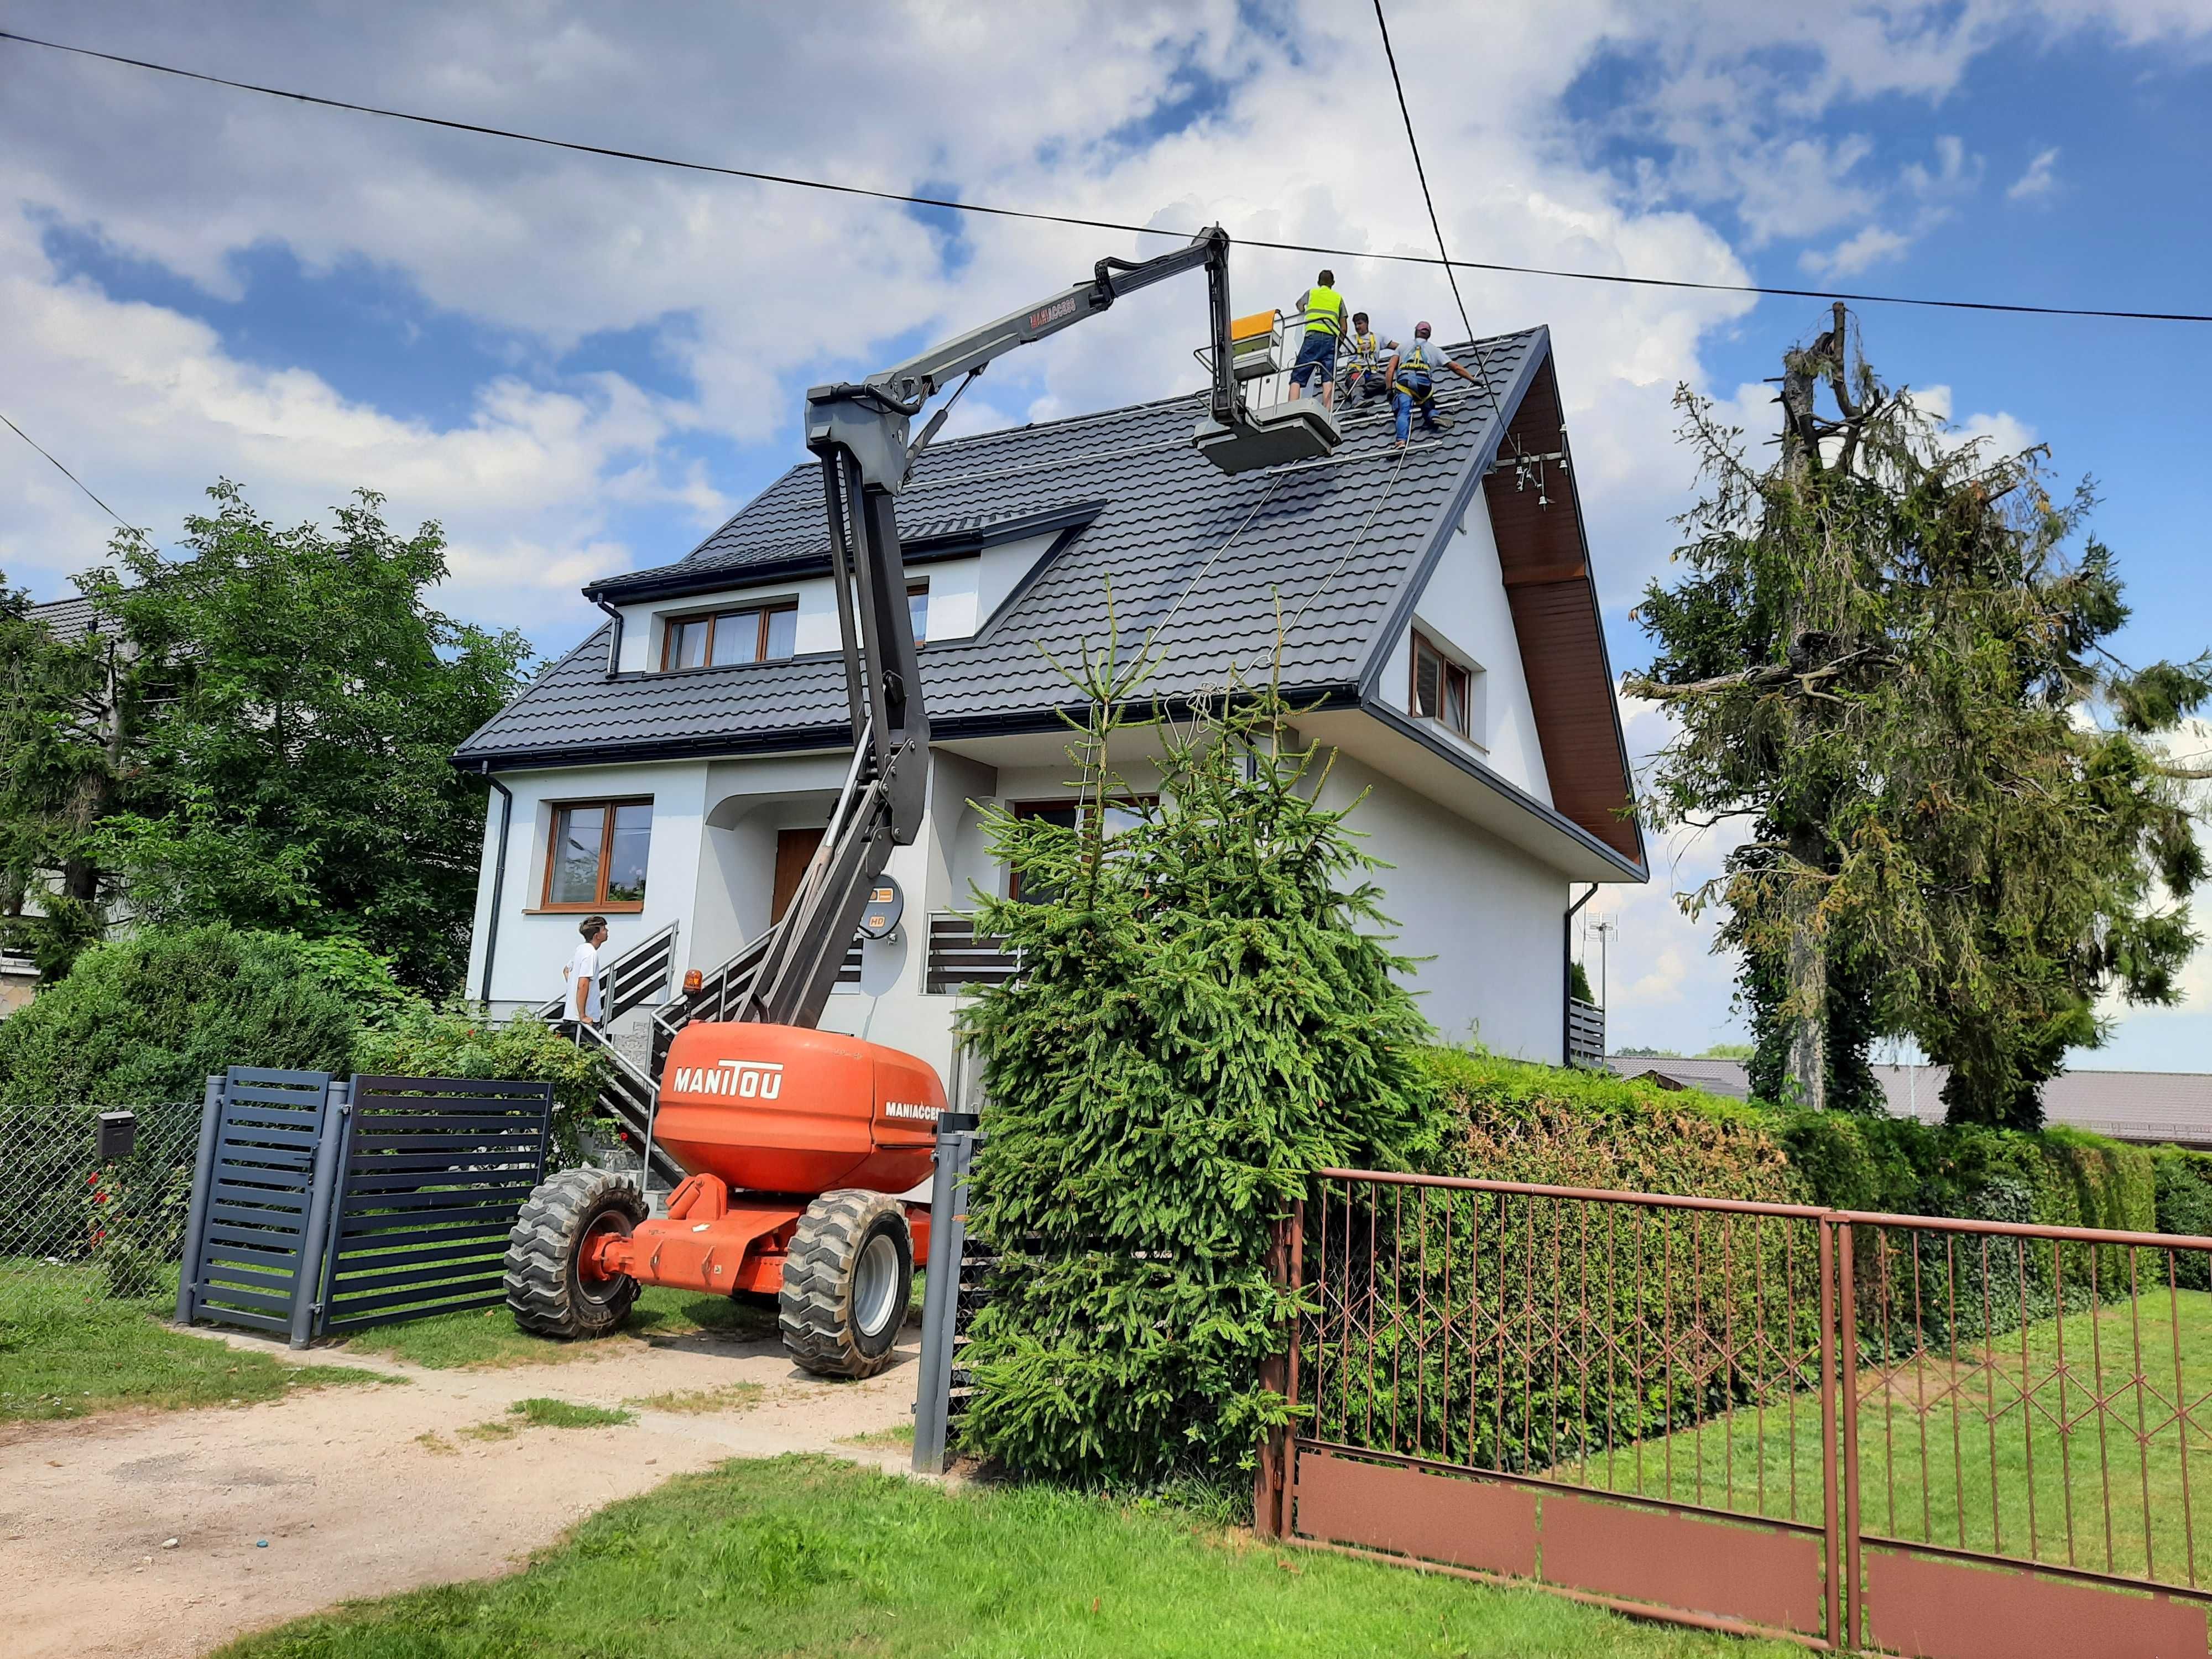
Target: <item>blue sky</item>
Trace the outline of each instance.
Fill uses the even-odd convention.
[[[795,458],[799,393],[1070,281],[1126,240],[666,173],[295,106],[0,46],[0,405],[130,518],[169,536],[218,474],[283,516],[321,511],[358,484],[384,490],[395,518],[444,521],[455,547],[450,607],[562,651],[591,623],[575,589],[592,574],[675,558]],[[1650,274],[2143,308],[2207,309],[2203,156],[2212,149],[2212,0],[1989,0],[1806,12],[1733,0],[1660,7],[1586,3],[1531,12],[1401,3],[1391,17],[1448,235],[1467,257]],[[1222,1],[1032,9],[1015,31],[980,15],[882,13],[864,33],[784,9],[669,8],[617,15],[558,4],[310,12],[270,3],[183,18],[167,7],[0,0],[4,27],[235,76],[608,143],[1016,205],[1355,247],[1423,252],[1430,234],[1364,8]],[[2003,442],[2049,442],[2059,479],[2094,475],[2137,615],[2120,645],[2133,658],[2194,654],[2212,641],[2201,545],[2212,495],[2201,451],[2212,327],[1996,318],[1865,306],[1860,318],[1876,365]],[[1666,400],[1681,381],[1768,425],[1759,380],[1825,319],[1819,305],[1476,276],[1462,283],[1479,328],[1553,325],[1617,668],[1646,654],[1626,608],[1665,558],[1692,483]],[[1735,1035],[1728,964],[1671,903],[1718,849],[1670,844],[1653,888],[1609,895],[1616,1036],[1689,1050]],[[1201,306],[1165,289],[980,382],[955,431],[1133,401],[1188,386]],[[0,459],[0,569],[46,598],[101,556],[100,514],[10,437]],[[2212,1069],[2212,958],[2199,957],[2190,1011],[2128,1018],[2098,1063]],[[1338,261],[1345,288],[1400,329],[1451,306],[1433,272]],[[1295,294],[1308,261],[1246,251],[1237,266],[1240,301]],[[1629,709],[1638,748],[1664,740],[1656,715]]]

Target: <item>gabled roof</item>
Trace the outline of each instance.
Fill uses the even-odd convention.
[[[1224,477],[1190,442],[1206,398],[1194,394],[945,443],[926,451],[898,504],[902,535],[920,557],[1052,528],[1058,538],[1026,582],[973,637],[927,642],[919,656],[933,727],[941,738],[1048,728],[1074,693],[1046,654],[1065,662],[1107,637],[1109,583],[1115,629],[1130,651],[1150,633],[1162,660],[1147,691],[1171,702],[1268,675],[1281,620],[1279,680],[1295,702],[1380,708],[1374,679],[1510,426],[1521,450],[1543,454],[1563,447],[1547,331],[1539,328],[1453,349],[1487,390],[1449,380],[1439,402],[1456,418],[1450,431],[1392,452],[1390,417],[1379,405],[1345,416],[1346,442],[1328,459]],[[841,660],[833,653],[675,675],[608,672],[609,629],[603,628],[556,664],[456,752],[457,763],[483,769],[836,746],[848,742]],[[1557,813],[1529,800],[1469,755],[1451,761],[1552,817],[1630,874],[1644,873],[1640,830],[1623,815],[1631,791],[1571,478],[1549,474],[1555,507],[1499,542]],[[678,563],[605,580],[585,591],[607,603],[826,571],[827,544],[818,464],[790,471]],[[1547,599],[1523,606],[1515,571]]]

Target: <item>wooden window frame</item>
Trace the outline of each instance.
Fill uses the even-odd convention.
[[[794,599],[714,611],[671,616],[665,619],[660,667],[662,672],[702,672],[708,668],[751,665],[771,660],[782,661],[789,659],[770,659],[766,655],[771,618],[788,612],[794,616],[794,655],[795,652],[795,614],[799,606]],[[723,624],[750,618],[756,629],[755,656],[750,662],[716,665],[714,660],[715,635]],[[680,629],[704,620],[708,631],[703,662],[690,669],[674,665],[671,661],[675,637]]]
[[[535,914],[639,914],[645,908],[644,901],[612,900],[606,896],[614,836],[614,813],[619,807],[636,805],[653,806],[653,796],[592,798],[548,803],[550,813],[539,902]],[[556,902],[551,897],[551,886],[561,838],[559,828],[563,814],[596,807],[604,812],[599,868],[594,889],[599,896],[595,902]]]
[[[911,615],[912,601],[916,597],[921,597],[925,601],[922,628],[915,632],[915,640],[917,647],[927,642],[927,601],[930,590],[929,579],[924,577],[908,580],[906,585],[906,594],[909,603],[909,611]]]
[[[1047,811],[1088,806],[1095,811],[1100,804],[1087,798],[1063,797],[1008,802],[1007,810],[1017,818],[1039,816]],[[1120,796],[1105,804],[1116,806],[1158,806],[1159,795],[1131,794]],[[1007,898],[1011,901],[1019,898],[1019,873],[1010,865],[1007,868]]]
[[[1417,628],[1411,630],[1410,670],[1408,690],[1408,710],[1415,718],[1431,720],[1472,744],[1475,741],[1473,732],[1474,672],[1442,650],[1430,637]],[[1436,659],[1439,665],[1437,689],[1442,708],[1431,713],[1423,710],[1420,690],[1420,674],[1424,652]],[[1463,723],[1455,723],[1448,714],[1452,702],[1451,690],[1455,678],[1460,690],[1459,706],[1464,717]]]

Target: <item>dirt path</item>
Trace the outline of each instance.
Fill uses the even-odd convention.
[[[0,1581],[15,1586],[3,1648],[19,1659],[124,1655],[177,1659],[338,1601],[501,1571],[598,1507],[731,1456],[820,1450],[888,1468],[906,1468],[906,1446],[846,1444],[847,1437],[911,1422],[915,1332],[909,1328],[899,1364],[864,1383],[827,1384],[796,1370],[774,1343],[732,1344],[706,1337],[612,1346],[608,1354],[557,1365],[439,1371],[343,1353],[304,1355],[406,1376],[406,1384],[330,1388],[237,1409],[115,1414],[14,1429],[0,1449]],[[501,1417],[511,1401],[541,1396],[614,1407],[638,1397],[741,1382],[763,1385],[758,1402],[745,1409],[696,1415],[642,1409],[635,1425],[580,1430],[534,1428],[490,1441],[459,1437],[459,1430]],[[285,1356],[283,1348],[239,1336],[234,1345]]]

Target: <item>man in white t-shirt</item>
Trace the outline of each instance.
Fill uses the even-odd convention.
[[[580,930],[583,941],[563,971],[568,988],[564,1001],[566,1018],[579,1024],[598,1025],[602,1015],[600,951],[610,933],[605,918],[594,915],[580,922]]]

